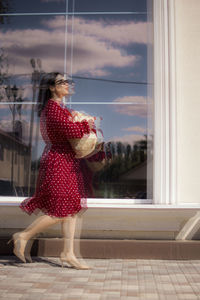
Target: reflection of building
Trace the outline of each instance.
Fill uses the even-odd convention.
[[[136,188],[136,192],[134,196],[134,198],[143,199],[145,199],[152,195],[152,191],[150,188],[150,191],[148,185],[147,181],[151,182],[150,183],[149,186],[151,186],[152,182],[152,176],[151,172],[149,175],[148,170],[152,170],[153,166],[153,161],[152,159],[148,159],[148,161],[146,160],[119,176],[119,180],[120,184],[125,186],[127,190],[131,188],[130,187],[131,185],[133,191],[134,189],[134,185]]]
[[[135,182],[143,184],[145,184],[145,183],[147,179],[146,172],[147,174],[147,161],[146,161],[142,163],[128,171],[119,177],[119,181],[128,181]]]
[[[25,144],[19,140],[19,136],[15,137],[12,136],[11,133],[8,133],[0,129],[0,184],[1,194],[10,195],[10,190],[8,191],[5,189],[11,188],[9,184],[13,181],[13,189],[12,193],[16,195],[23,195],[25,189],[28,185],[28,173],[29,167],[30,151],[30,147]]]

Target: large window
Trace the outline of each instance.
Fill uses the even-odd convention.
[[[95,194],[97,198],[132,199],[152,199],[153,195],[153,65],[152,0],[117,0],[113,1],[81,0],[49,0],[19,1],[0,0],[0,20],[2,29],[0,33],[0,138],[1,151],[0,164],[0,195],[27,196],[34,193],[40,160],[44,145],[39,130],[39,120],[35,110],[37,99],[38,85],[43,72],[58,71],[71,74],[76,84],[76,92],[67,104],[72,109],[84,111],[95,116],[102,117],[101,125],[106,143],[109,143],[112,154],[112,160],[104,169],[95,175],[94,182]]]

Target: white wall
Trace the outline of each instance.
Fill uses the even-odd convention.
[[[104,239],[108,238],[117,239],[174,239],[187,220],[196,214],[196,209],[164,207],[160,205],[156,207],[151,205],[142,206],[134,205],[132,208],[101,208],[103,207],[90,208],[83,214],[77,226],[76,237],[87,238],[99,238]],[[13,233],[26,227],[37,217],[34,214],[30,216],[22,211],[17,205],[9,206],[0,204],[0,236],[9,236]],[[55,225],[44,232],[40,233],[41,238],[45,236],[55,237],[61,237],[61,230],[60,225]],[[200,233],[199,231],[196,236],[199,237]]]
[[[177,93],[178,105],[177,109],[178,115],[178,162],[178,176],[177,180],[178,198],[178,203],[200,203],[200,83],[200,0],[176,0],[175,10],[176,38],[176,56],[177,78]]]

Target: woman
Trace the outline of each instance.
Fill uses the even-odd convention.
[[[13,252],[18,258],[24,262],[27,260],[31,261],[30,255],[25,255],[25,248],[28,242],[34,235],[55,224],[61,223],[64,241],[64,247],[60,257],[61,263],[66,262],[75,268],[80,269],[88,269],[88,266],[79,262],[75,256],[73,246],[76,221],[77,215],[83,208],[81,204],[86,200],[89,190],[91,193],[91,183],[92,175],[85,164],[83,169],[84,160],[74,158],[75,154],[70,145],[69,139],[80,138],[94,130],[94,123],[92,120],[79,122],[74,122],[70,113],[67,109],[62,107],[62,97],[71,95],[72,83],[71,79],[65,80],[61,74],[57,73],[48,73],[41,79],[38,101],[39,99],[38,113],[40,117],[40,126],[41,134],[46,144],[41,159],[35,194],[30,198],[26,199],[21,203],[20,208],[29,214],[36,212],[41,211],[45,214],[38,218],[29,226],[24,231],[13,234],[14,248]]]

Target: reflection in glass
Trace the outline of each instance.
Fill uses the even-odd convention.
[[[4,68],[2,71],[5,76],[14,78],[12,76],[18,77],[14,80],[21,80],[23,85],[27,88],[26,94],[29,98],[28,91],[28,87],[31,91],[32,70],[50,72],[56,70],[62,72],[64,71],[65,43],[65,28],[54,26],[54,22],[56,21],[56,17],[46,16],[16,16],[14,17],[10,17],[10,22],[1,25],[0,38],[1,43],[0,46],[0,51],[4,56]],[[33,64],[31,59],[35,59],[35,67]],[[19,86],[19,82],[15,83]]]
[[[96,78],[113,81],[134,82],[139,84],[143,84],[147,82],[147,45],[152,43],[149,33],[152,29],[152,23],[143,18],[138,19],[138,17],[127,15],[97,15],[75,16],[68,18],[68,47],[67,51],[68,55],[67,68],[71,72],[78,78],[85,77],[94,79]],[[58,18],[56,23],[60,25]]]
[[[34,118],[31,125],[31,121],[32,110],[31,105],[22,104],[20,112],[17,112],[16,105],[12,104],[13,105],[1,105],[0,114],[0,152],[1,156],[0,163],[0,194],[6,196],[10,195],[17,196],[26,196],[31,194],[34,192],[38,169],[39,163],[39,158],[41,155],[43,144],[39,132],[39,125],[37,117],[34,111]],[[30,142],[30,137],[32,134],[32,139]]]
[[[94,181],[95,195],[98,198],[123,198],[152,199],[152,189],[150,190],[147,186],[147,168],[149,176],[152,178],[152,146],[153,142],[152,138],[147,127],[147,105],[143,103],[139,104],[123,105],[114,103],[111,105],[84,105],[72,104],[71,109],[86,112],[91,115],[100,117],[102,118],[101,127],[103,131],[106,144],[105,150],[112,152],[112,159],[108,161],[106,167],[95,175]]]
[[[75,2],[75,7],[74,11],[77,12],[146,12],[147,8],[146,0],[117,0],[110,0],[108,1],[104,0],[100,1],[90,0],[85,1],[79,0],[73,1],[75,0],[70,0],[69,3],[69,11],[72,10],[73,12],[73,2]]]
[[[138,103],[142,101],[146,103],[148,100],[146,99],[147,91],[147,84],[135,84],[131,82],[122,81],[118,81],[114,82],[109,80],[110,79],[100,80],[102,79],[97,77],[90,79],[92,78],[77,78],[75,75],[73,78],[75,82],[76,88],[76,92],[71,99],[71,103],[88,103],[86,102],[93,103],[110,103],[114,101],[117,102],[129,103],[129,104],[137,102]]]
[[[112,151],[112,159],[105,169],[96,174],[94,182],[96,197],[101,198],[133,198],[152,199],[153,121],[153,80],[152,53],[153,49],[152,18],[152,1],[140,0],[93,1],[71,0],[67,2],[63,0],[10,1],[6,0],[9,4],[6,9],[0,8],[1,12],[26,13],[21,16],[8,16],[8,19],[1,19],[0,45],[0,195],[28,196],[34,193],[40,158],[44,145],[40,135],[38,118],[35,111],[35,104],[37,100],[38,86],[41,76],[46,72],[56,71],[61,72],[67,72],[72,75],[76,85],[76,93],[70,98],[69,107],[78,110],[82,110],[94,116],[101,116],[103,119],[101,124],[108,150]],[[76,12],[68,16],[57,14],[56,12]],[[38,13],[42,15],[27,16],[27,13]],[[51,12],[56,14],[51,16],[41,14]]]
[[[39,123],[35,109],[35,103],[37,102],[38,86],[40,79],[44,72],[56,70],[64,71],[65,31],[51,28],[50,23],[51,18],[42,16],[34,17],[20,16],[22,17],[10,17],[10,23],[5,23],[1,26],[2,30],[0,34],[1,45],[0,52],[1,56],[0,67],[0,126],[1,144],[4,150],[3,162],[1,160],[0,177],[0,194],[4,195],[27,196],[33,194],[35,187],[39,163],[39,158],[42,151],[42,143],[40,140]]]
[[[0,13],[4,14],[7,13],[37,13],[64,12],[66,11],[66,0],[36,0],[32,1],[22,0],[1,0],[0,3]]]

